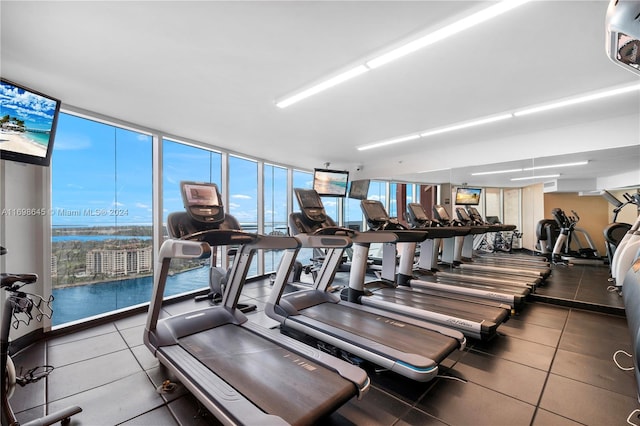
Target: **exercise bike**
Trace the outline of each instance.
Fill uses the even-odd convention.
[[[45,366],[32,368],[23,375],[17,377],[15,368],[9,353],[9,336],[11,327],[17,328],[21,324],[28,325],[32,320],[41,321],[44,317],[51,318],[52,313],[51,304],[54,296],[45,299],[40,296],[22,291],[22,287],[37,281],[37,274],[13,274],[1,273],[0,278],[0,288],[8,294],[5,300],[2,315],[0,333],[0,363],[1,381],[3,388],[1,422],[2,426],[20,426],[21,423],[17,420],[9,401],[15,389],[16,384],[22,386],[36,382],[48,376],[53,370],[53,366]],[[38,426],[51,425],[58,422],[62,425],[70,425],[70,417],[82,411],[80,407],[72,406],[23,424],[23,426]],[[5,254],[7,250],[0,246],[0,254]]]

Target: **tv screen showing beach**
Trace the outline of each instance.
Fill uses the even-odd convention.
[[[46,166],[50,165],[50,159],[60,105],[60,101],[3,79],[0,82],[0,158],[7,160],[17,161]]]
[[[478,205],[480,201],[481,188],[457,188],[456,192],[455,203],[457,205]]]
[[[347,171],[341,171],[321,169],[315,169],[314,173],[313,188],[320,196],[324,196],[345,197],[347,192],[348,177],[349,175]]]

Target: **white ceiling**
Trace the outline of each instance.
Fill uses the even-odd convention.
[[[360,145],[593,91],[640,81],[639,77],[615,65],[606,56],[604,22],[608,1],[533,1],[502,16],[285,109],[276,108],[274,101],[330,74],[340,70],[420,31],[435,29],[492,3],[471,1],[171,1],[40,2],[1,1],[1,76],[61,99],[64,104],[269,161],[310,169],[330,163],[330,168],[351,170],[351,178],[383,178],[431,183],[450,182],[478,185],[524,186],[536,181],[510,182],[511,175],[473,177],[469,173],[588,159],[590,165],[562,170],[560,180],[570,180],[578,190],[640,185],[640,96],[638,92],[605,101],[529,116],[369,151],[357,151]]]

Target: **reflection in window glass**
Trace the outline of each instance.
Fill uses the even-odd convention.
[[[386,182],[380,181],[371,181],[370,184],[367,198],[373,200],[379,200],[384,205],[387,210],[388,208],[386,198]]]
[[[367,198],[371,200],[379,200],[385,207],[385,209],[388,209],[386,197],[386,191],[387,183],[380,181],[375,181],[371,180],[368,193]],[[369,255],[375,258],[382,259],[382,244],[372,244],[370,248]]]
[[[295,170],[293,172],[293,188],[312,189],[313,187],[313,173]],[[313,250],[303,248],[298,252],[297,260],[303,264],[303,265],[307,265],[311,264],[311,259],[313,256]],[[294,194],[293,196],[293,212],[299,212],[300,210],[299,204]]]
[[[230,155],[228,158],[229,164],[229,186],[228,190],[229,198],[229,205],[227,211],[235,217],[239,222],[243,230],[250,232],[257,232],[258,222],[258,205],[257,201],[258,181],[258,171],[257,162],[239,157]],[[257,257],[253,256],[251,267],[248,276],[254,276],[258,274],[258,266]]]
[[[513,189],[505,189],[503,197],[504,197],[504,223],[516,225],[520,229],[521,225],[520,220],[520,190],[518,187]]]
[[[500,204],[500,194],[501,190],[498,188],[484,188],[485,198],[485,218],[488,216],[493,216],[498,217],[501,221],[503,220],[502,215]]]
[[[264,189],[263,193],[264,201],[264,233],[270,235],[287,235],[287,169],[267,164],[264,164]],[[265,274],[276,270],[279,264],[282,254],[282,250],[271,250],[264,252],[265,264]]]
[[[406,202],[407,204],[417,202],[415,201],[414,200],[414,195],[417,190],[417,185],[415,184],[407,184],[406,187]],[[405,207],[407,206],[403,207],[403,210],[407,208]]]
[[[152,139],[148,135],[67,114],[60,114],[51,166],[52,186],[52,248],[51,271],[55,303],[52,321],[54,326],[142,303],[149,301],[152,287]]]
[[[364,219],[361,207],[361,200],[349,198],[345,198],[344,203],[344,226],[352,229],[359,230],[365,230],[367,229],[366,225],[363,226],[363,221]]]
[[[313,173],[295,170],[293,172],[293,189],[297,188],[308,189],[313,189]],[[298,202],[294,194],[293,196],[293,211],[298,211],[300,210]]]
[[[389,217],[398,217],[398,202],[397,197],[398,183],[390,183],[389,188],[390,200],[388,209],[387,209]]]

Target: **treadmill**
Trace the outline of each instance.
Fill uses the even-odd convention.
[[[523,267],[539,269],[544,271],[548,277],[551,272],[550,265],[548,261],[545,257],[519,253],[495,251],[485,255],[474,255],[474,258],[479,258],[485,261],[491,260],[506,265],[518,265]],[[517,227],[514,225],[503,224],[498,221],[493,223],[484,219],[476,208],[472,206],[467,206],[467,211],[468,215],[473,222],[490,226],[489,232],[515,232]]]
[[[283,330],[293,330],[314,338],[334,353],[353,359],[354,356],[414,380],[422,382],[429,381],[436,377],[440,363],[454,351],[464,349],[466,342],[464,335],[456,330],[395,313],[343,300],[339,294],[327,291],[341,262],[344,250],[354,244],[384,243],[395,240],[395,234],[358,233],[350,229],[339,227],[327,216],[318,193],[314,190],[294,189],[302,211],[289,216],[290,231],[302,242],[303,247],[313,248],[322,247],[328,249],[323,263],[312,288],[284,294],[286,284],[284,280],[276,280],[265,309],[266,315],[280,322]],[[293,263],[294,251],[286,251],[283,256],[282,263]],[[358,259],[358,253],[354,251],[354,260]],[[366,267],[366,255],[364,261]]]
[[[366,282],[366,266],[363,261],[366,257],[368,247],[357,245],[354,249],[354,253],[358,250],[361,255],[353,257],[359,262],[357,266],[355,260],[350,274],[349,293],[355,295],[359,303],[393,312],[402,313],[420,319],[451,327],[472,338],[484,340],[488,340],[496,334],[498,326],[510,318],[511,306],[501,303],[490,306],[479,300],[462,300],[462,297],[445,297],[417,291],[408,286],[398,285],[392,280],[377,280]],[[412,264],[416,244],[426,239],[429,232],[418,230],[409,230],[393,220],[381,228],[369,232],[386,234],[391,233],[398,236],[396,244],[386,244],[383,249],[383,271],[385,266],[395,268],[395,250],[401,253],[411,251],[413,255],[408,258],[401,256],[400,261],[407,260]],[[363,212],[370,206],[379,205],[371,200],[361,200]],[[394,260],[384,262],[390,258]],[[389,256],[390,251],[394,256]]]
[[[524,304],[526,298],[530,292],[528,287],[508,286],[500,286],[491,282],[473,281],[465,282],[461,280],[445,283],[436,281],[440,273],[437,268],[437,249],[440,245],[440,238],[452,238],[458,235],[465,235],[468,231],[458,227],[412,227],[413,231],[428,231],[428,238],[420,244],[420,258],[417,269],[413,266],[416,252],[416,244],[404,243],[397,245],[400,258],[396,271],[395,258],[396,254],[395,250],[385,253],[381,277],[384,280],[395,282],[401,287],[408,286],[415,290],[436,296],[446,297],[494,306],[501,307],[505,304],[509,305],[513,311],[519,310]],[[388,228],[392,222],[399,228],[399,223],[394,219],[390,218],[381,202],[374,200],[367,200],[362,206],[362,210],[370,227],[375,230]],[[416,223],[414,212],[409,209],[409,216],[412,223]],[[420,212],[425,212],[420,205]],[[432,265],[434,258],[436,263]]]
[[[241,291],[255,251],[261,249],[282,250],[286,253],[298,253],[300,242],[292,237],[270,236],[244,232],[228,225],[236,220],[225,214],[216,184],[181,182],[186,211],[169,214],[167,225],[170,238],[163,243],[158,254],[153,291],[144,333],[144,344],[168,371],[171,377],[176,377],[222,424],[301,425],[314,423],[326,416],[354,397],[363,395],[369,388],[369,378],[362,369],[305,345],[274,330],[267,329],[249,321],[237,306]],[[231,268],[228,283],[224,290],[222,304],[198,309],[178,315],[160,319],[163,299],[171,259],[205,259],[210,257],[211,246],[240,245]],[[277,280],[284,281],[293,265],[282,262],[277,272]]]
[[[440,278],[450,280],[459,280],[461,276],[480,277],[484,280],[490,280],[496,283],[511,285],[524,286],[529,288],[533,291],[536,287],[542,283],[543,279],[538,273],[533,274],[521,275],[511,269],[511,271],[496,267],[483,267],[463,262],[463,253],[470,255],[469,250],[473,251],[473,240],[475,235],[484,234],[491,228],[488,225],[482,226],[466,224],[458,220],[452,220],[444,206],[440,205],[433,205],[434,222],[441,226],[458,226],[463,225],[471,230],[465,237],[455,237],[455,243],[451,243],[447,245],[448,240],[444,240],[443,248],[441,258],[442,263],[450,265],[450,270],[442,273]]]
[[[502,262],[498,264],[485,259],[478,259],[474,257],[473,250],[474,243],[473,238],[465,240],[462,248],[461,259],[462,265],[471,265],[466,267],[482,271],[484,270],[514,276],[536,279],[538,283],[547,278],[551,274],[551,269],[545,266],[541,267],[529,264],[524,265]],[[486,228],[485,232],[496,232],[508,228],[515,229],[514,225],[485,224],[482,220],[477,221],[470,216],[464,208],[458,207],[456,213],[459,221],[465,225],[473,227],[481,227]],[[476,263],[476,259],[481,261]]]

